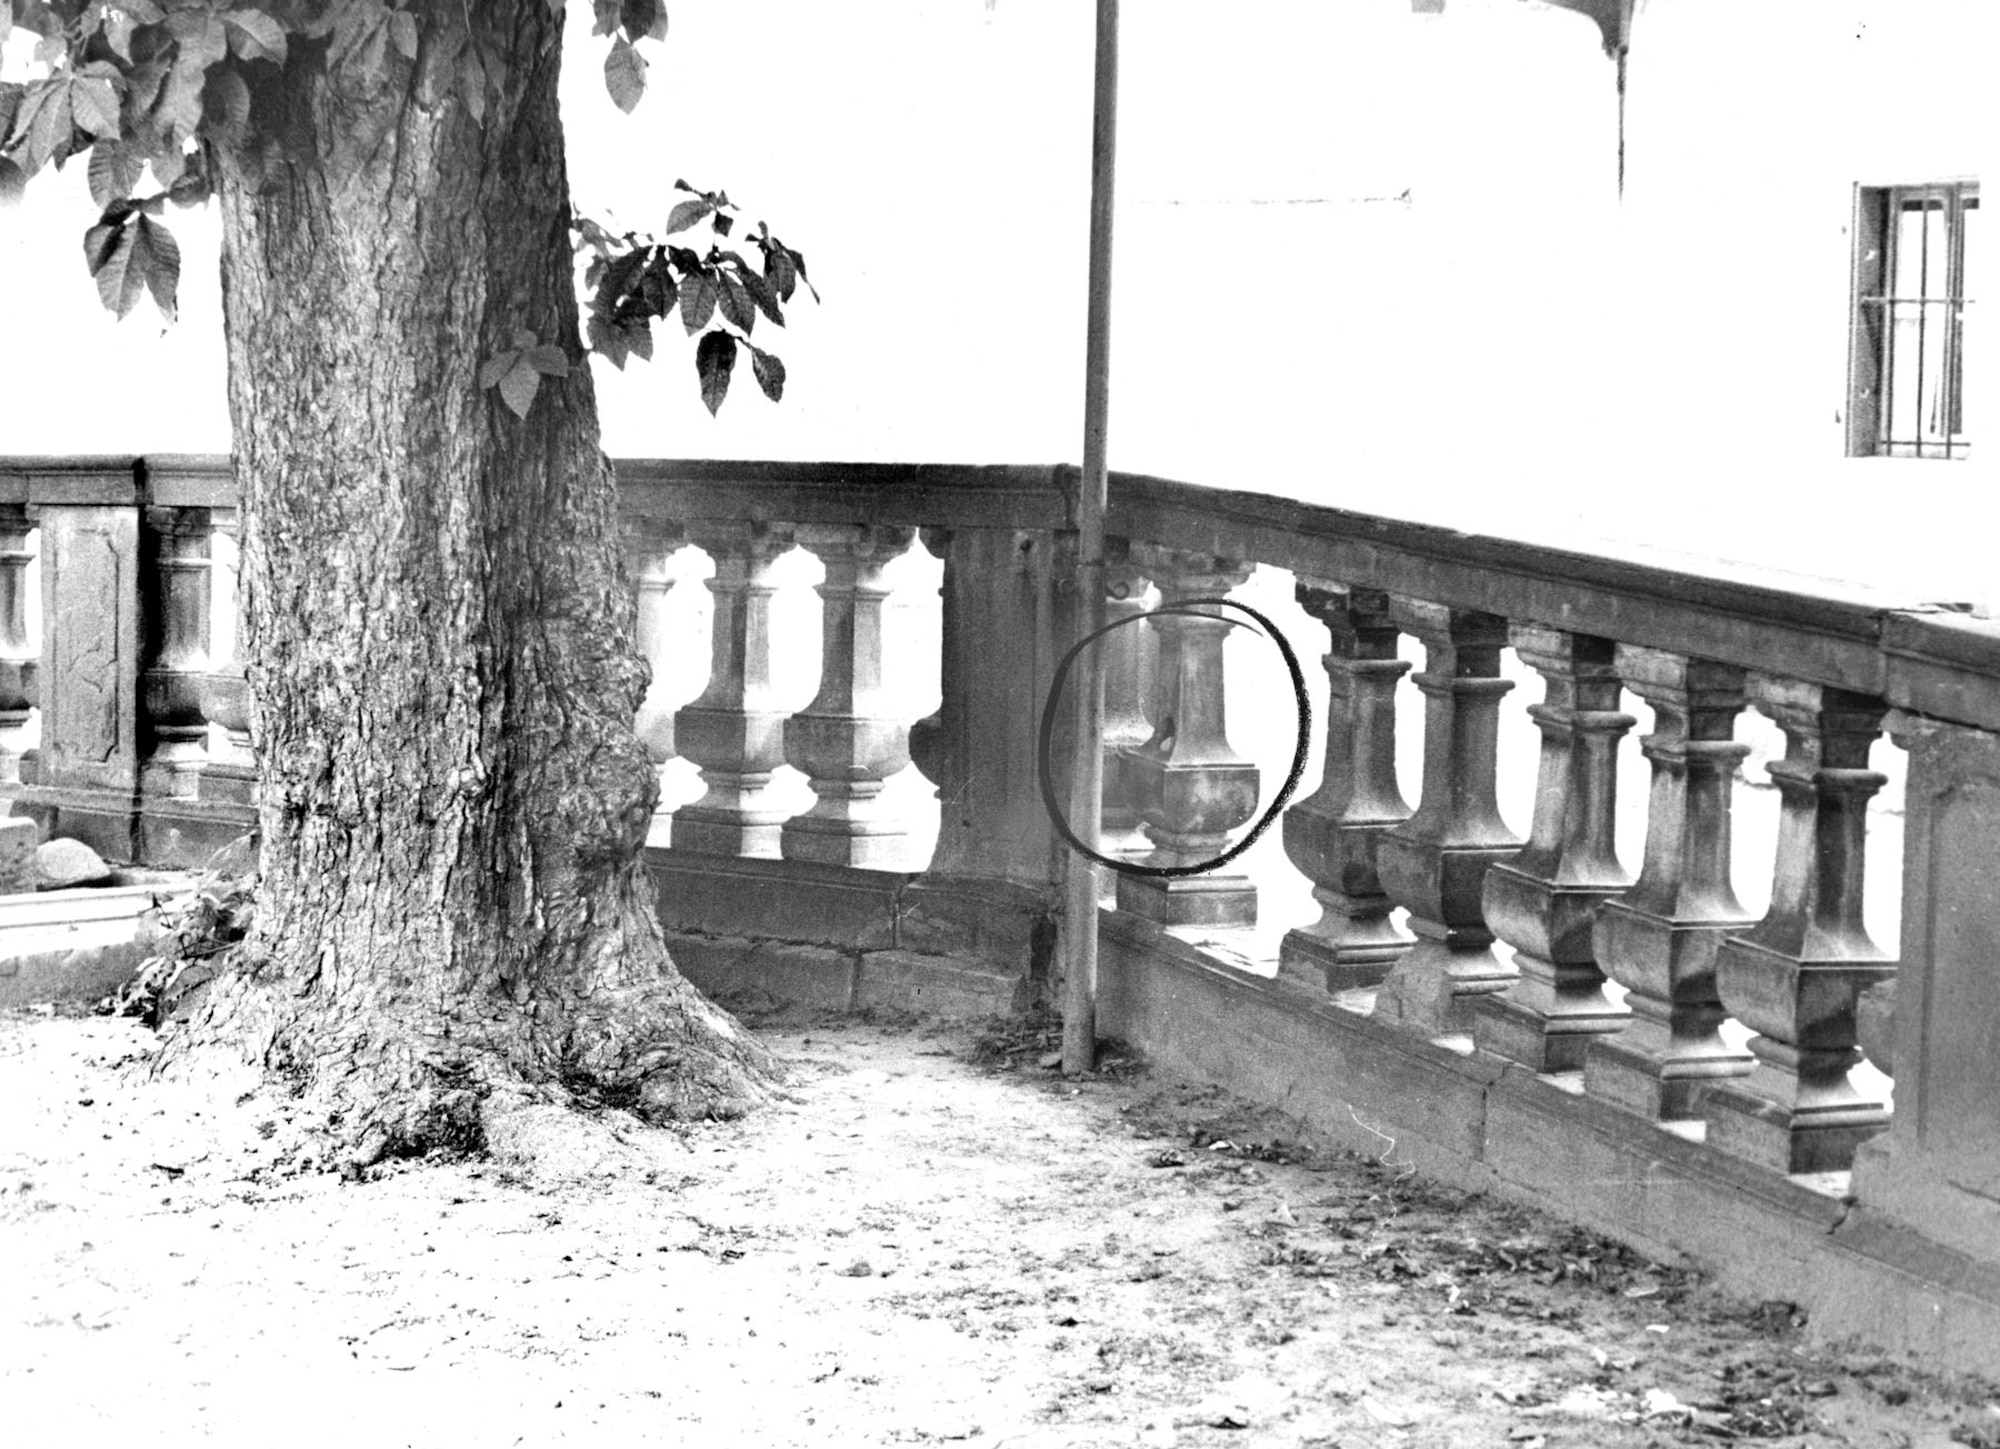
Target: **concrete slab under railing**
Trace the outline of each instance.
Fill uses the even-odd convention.
[[[133,884],[77,888],[0,896],[0,1008],[54,1002],[91,1002],[111,993],[128,980],[151,950],[157,935],[153,912],[156,905],[190,887],[182,883],[160,879]]]

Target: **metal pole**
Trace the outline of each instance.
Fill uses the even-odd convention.
[[[1116,126],[1118,0],[1097,0],[1084,444],[1077,513],[1077,638],[1100,626],[1105,610],[1104,516],[1107,496],[1107,430]],[[1062,1070],[1067,1074],[1087,1072],[1095,1065],[1099,874],[1097,865],[1072,852],[1066,857],[1064,926],[1062,938],[1065,990]],[[1093,846],[1100,839],[1103,764],[1104,680],[1099,654],[1092,649],[1079,661],[1075,684],[1068,816],[1076,836]]]

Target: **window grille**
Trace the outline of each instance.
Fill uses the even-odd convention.
[[[1855,283],[1849,419],[1849,454],[1860,456],[1967,458],[1971,448],[1963,409],[1967,322],[1973,300],[1967,286],[1967,254],[1973,249],[1979,202],[1976,182],[1859,188],[1855,234]]]

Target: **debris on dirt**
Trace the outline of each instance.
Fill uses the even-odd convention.
[[[196,878],[193,892],[178,903],[161,909],[161,934],[151,954],[140,963],[132,979],[98,1004],[99,1014],[137,1017],[156,1030],[166,1021],[188,1016],[216,974],[223,955],[244,939],[253,923],[257,880],[255,856],[233,844],[216,853],[208,869]]]
[[[798,1012],[766,1038],[797,1067],[793,1090],[767,1113],[663,1139],[659,1171],[553,1181],[464,1157],[382,1163],[356,1182],[270,1170],[290,1136],[282,1101],[209,1084],[117,1083],[118,1064],[158,1045],[130,1021],[0,1013],[0,1089],[16,1107],[0,1165],[0,1229],[9,1235],[21,1290],[0,1306],[0,1336],[24,1346],[0,1366],[0,1397],[22,1442],[134,1443],[161,1421],[214,1424],[211,1443],[260,1444],[304,1386],[336,1382],[362,1423],[349,1441],[595,1444],[657,1438],[662,1396],[709,1440],[779,1449],[964,1440],[1045,1449],[1245,1445],[1658,1449],[1667,1444],[1871,1449],[1948,1443],[2000,1449],[1994,1387],[1810,1341],[1795,1306],[1734,1303],[1691,1271],[1496,1200],[1427,1182],[1401,1162],[1336,1150],[1293,1120],[1190,1083],[1098,1077],[1074,1098],[1036,1069],[1046,1029],[986,1031],[986,1058],[964,1030]],[[439,1384],[452,1372],[474,1379],[505,1432],[483,1435]],[[106,1361],[127,1365],[128,1393],[80,1393]]]
[[[995,1018],[977,1027],[968,1054],[974,1064],[994,1071],[1019,1071],[1031,1064],[1037,1071],[1058,1072],[1063,1064],[1061,1015],[1043,1007],[1012,1017]],[[1145,1064],[1133,1049],[1114,1038],[1099,1038],[1096,1044],[1096,1067],[1088,1076],[1100,1079],[1128,1078],[1143,1073]]]

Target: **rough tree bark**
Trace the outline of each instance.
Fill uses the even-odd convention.
[[[301,52],[255,102],[286,152],[259,189],[232,175],[221,187],[229,399],[242,501],[243,589],[261,765],[261,880],[255,928],[169,1051],[171,1061],[217,1046],[246,1049],[321,1107],[347,1162],[483,1140],[499,1112],[528,1101],[603,1100],[655,1117],[732,1116],[762,1098],[775,1069],[767,1052],[677,975],[656,922],[640,854],[658,785],[632,723],[647,677],[632,644],[632,597],[619,560],[615,488],[578,339],[563,136],[557,105],[561,17],[543,0],[465,5],[426,5],[424,55],[380,78],[328,73],[316,55]],[[523,328],[561,344],[574,364],[568,378],[549,377],[524,421],[476,376]],[[506,85],[477,123],[437,69],[452,27],[469,24],[506,58]]]

